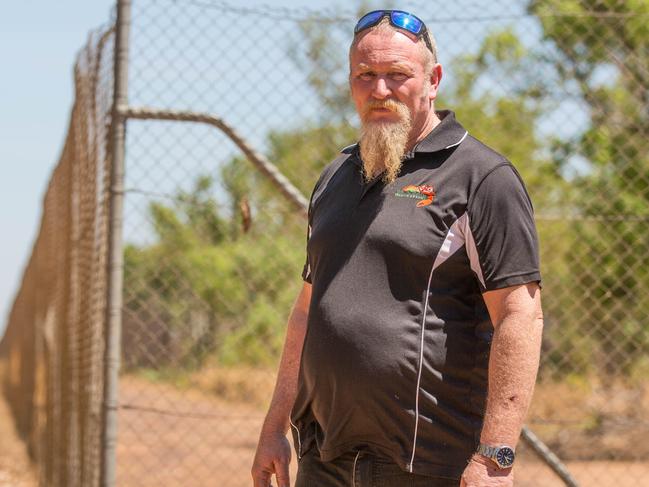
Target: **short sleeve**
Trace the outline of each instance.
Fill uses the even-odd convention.
[[[357,145],[353,145],[343,149],[338,157],[327,166],[324,169],[316,182],[309,201],[308,214],[308,221],[306,245],[306,258],[302,273],[303,280],[308,283],[312,284],[312,262],[309,252],[309,242],[311,235],[311,230],[314,219],[314,212],[316,212],[317,205],[316,201],[327,186],[328,182],[331,178],[349,158]]]
[[[302,273],[302,279],[306,282],[310,284],[312,283],[311,278],[311,268],[309,259],[308,248],[308,242],[310,237],[311,231],[311,227],[310,222],[307,229],[306,250],[307,248],[305,262]]]
[[[476,272],[485,291],[541,281],[538,237],[534,220],[533,207],[520,175],[510,163],[505,162],[494,169],[481,181],[469,203],[469,224],[478,261]]]
[[[316,183],[311,195],[309,203],[308,212],[308,220],[306,242],[306,254],[305,263],[303,267],[302,275],[302,279],[306,282],[310,284],[312,283],[311,276],[311,271],[310,258],[308,250],[308,244],[311,234],[312,217],[313,209],[313,204],[314,196],[319,186],[322,179],[322,174]]]

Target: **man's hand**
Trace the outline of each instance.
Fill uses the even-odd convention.
[[[271,484],[271,476],[275,474],[278,487],[290,487],[289,469],[289,465],[291,458],[291,448],[288,440],[284,434],[280,432],[267,434],[263,432],[260,437],[251,471],[253,479],[253,483],[254,487],[269,487]]]
[[[490,460],[479,455],[474,455],[467,466],[461,478],[460,487],[512,487],[514,478],[512,468],[504,469],[500,469]]]
[[[290,426],[289,417],[296,398],[300,359],[307,327],[309,309],[311,297],[311,285],[305,282],[291,312],[288,323],[286,337],[275,388],[269,409],[262,428],[251,472],[253,477],[254,487],[270,487],[272,475],[276,476],[278,487],[290,487],[289,466],[291,456],[291,447],[285,435]]]

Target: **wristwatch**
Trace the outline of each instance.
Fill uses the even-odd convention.
[[[513,464],[515,459],[515,453],[513,448],[505,445],[495,447],[480,443],[477,449],[477,453],[491,459],[500,469],[510,468]]]

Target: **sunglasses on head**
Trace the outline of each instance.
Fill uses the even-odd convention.
[[[377,10],[365,14],[357,23],[354,29],[354,35],[366,29],[376,25],[385,17],[389,18],[390,24],[397,28],[405,30],[419,37],[423,37],[425,43],[429,50],[434,54],[433,48],[427,35],[423,35],[428,31],[423,21],[416,16],[407,12],[399,10]]]

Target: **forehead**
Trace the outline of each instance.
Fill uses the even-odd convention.
[[[403,32],[390,29],[389,31],[370,31],[361,37],[352,48],[350,52],[350,61],[352,68],[360,64],[375,65],[401,63],[407,63],[414,67],[423,65],[424,60],[416,37]]]

